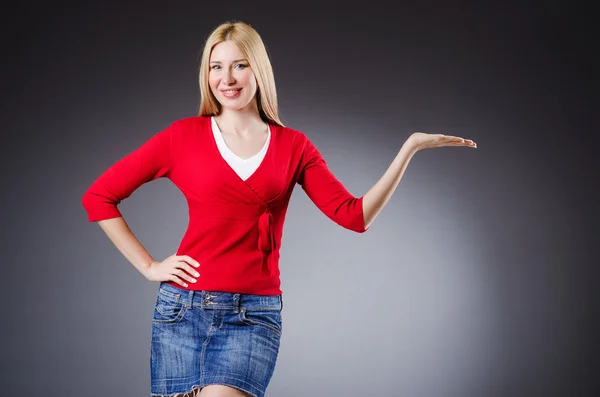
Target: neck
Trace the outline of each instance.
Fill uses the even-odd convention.
[[[247,109],[235,110],[223,108],[221,114],[214,117],[222,132],[240,135],[246,135],[258,131],[262,131],[266,128],[266,124],[260,117],[256,109]]]

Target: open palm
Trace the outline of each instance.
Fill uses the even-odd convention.
[[[475,142],[469,139],[466,139],[459,137],[440,134],[428,134],[419,132],[415,132],[408,138],[417,150],[448,146],[463,146],[476,148],[477,146]]]

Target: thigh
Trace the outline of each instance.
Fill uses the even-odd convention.
[[[238,389],[237,388],[223,385],[207,385],[201,389],[200,393],[197,397],[252,397],[251,395]]]

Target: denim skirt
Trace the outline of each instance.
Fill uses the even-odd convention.
[[[256,397],[263,397],[273,374],[279,351],[282,328],[281,314],[283,303],[281,294],[269,296],[213,291],[196,291],[179,288],[162,281],[159,286],[152,322],[151,355],[150,359],[151,379],[151,396],[197,396],[201,388],[211,384],[225,385],[236,388]]]

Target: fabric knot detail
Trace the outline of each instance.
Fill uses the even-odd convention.
[[[271,213],[268,209],[262,214],[260,215],[258,224],[259,228],[259,237],[258,244],[260,249],[264,251],[272,251],[274,247],[275,236],[274,235],[273,226],[272,228],[273,218]]]
[[[275,248],[275,238],[273,226],[273,216],[267,207],[265,212],[260,215],[258,223],[259,229],[258,247],[263,253],[263,269],[270,275],[275,275],[275,265],[273,262],[273,257],[272,252]]]

